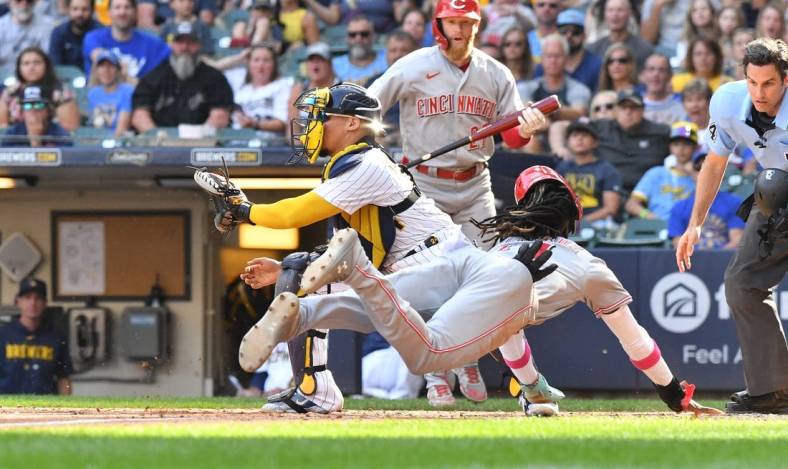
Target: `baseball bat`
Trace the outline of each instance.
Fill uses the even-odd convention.
[[[468,144],[497,134],[514,127],[519,124],[518,117],[522,111],[519,110],[503,116],[499,119],[491,124],[475,131],[470,134],[422,156],[416,160],[410,161],[406,164],[406,168],[411,168],[424,162]],[[539,109],[543,114],[547,115],[559,109],[561,105],[556,95],[552,95],[548,97],[531,104],[530,107]]]

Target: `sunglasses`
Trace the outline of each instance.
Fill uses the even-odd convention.
[[[622,57],[620,58],[612,58],[608,59],[607,64],[617,63],[620,64],[629,64],[631,60],[627,57]]]
[[[367,38],[371,35],[371,31],[348,31],[347,36],[350,38],[360,37],[363,38]]]
[[[583,36],[582,35],[584,31],[583,30],[583,29],[576,27],[559,27],[558,30],[560,34],[565,35],[569,35],[575,37]]]
[[[537,1],[536,6],[539,8],[559,9],[559,4],[556,3],[538,2]]]
[[[22,105],[22,109],[25,110],[42,110],[47,108],[47,107],[46,103],[41,102],[38,102],[34,103],[25,103]]]
[[[524,45],[524,41],[506,41],[508,42],[504,42],[503,46],[506,47],[514,46],[519,47],[523,47]]]
[[[615,105],[614,103],[605,103],[607,104],[602,104],[593,106],[592,111],[596,113],[597,112],[599,112],[603,110],[610,110],[614,109]]]

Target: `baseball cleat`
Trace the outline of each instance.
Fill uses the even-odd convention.
[[[539,372],[537,381],[535,383],[528,385],[522,385],[523,395],[530,403],[555,403],[565,398],[564,393],[548,384],[544,376]]]
[[[454,405],[456,401],[452,393],[451,387],[447,384],[440,384],[438,385],[430,386],[427,393],[428,403],[434,407],[442,407]]]
[[[262,406],[261,411],[269,413],[309,413],[328,414],[330,411],[321,407],[302,394],[298,388],[293,388],[268,398],[268,402]]]
[[[533,403],[528,401],[521,393],[518,399],[518,403],[526,415],[530,417],[551,417],[559,414],[559,407],[557,403],[548,402],[546,403]]]
[[[461,393],[468,399],[475,402],[483,402],[488,399],[486,386],[482,378],[478,364],[473,364],[460,368],[451,370],[457,375]]]
[[[251,373],[256,371],[261,365],[267,361],[277,344],[288,340],[294,336],[298,328],[299,308],[299,301],[297,296],[290,292],[283,292],[273,300],[266,313],[246,334],[242,340],[239,350],[239,363],[244,370]]]
[[[329,243],[326,251],[306,268],[301,280],[301,290],[306,293],[313,293],[325,285],[341,282],[347,278],[355,265],[367,257],[358,239],[358,235],[355,230],[348,228],[336,232]]]

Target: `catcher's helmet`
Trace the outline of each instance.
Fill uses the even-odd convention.
[[[577,210],[577,217],[575,221],[579,221],[582,217],[583,211],[580,200],[566,180],[552,168],[540,165],[536,165],[528,168],[521,172],[515,182],[514,191],[515,200],[519,205],[526,196],[531,188],[538,182],[548,180],[556,181],[563,185],[567,190],[574,203]]]
[[[384,134],[380,121],[381,117],[381,106],[377,98],[371,96],[365,88],[351,83],[341,83],[328,88],[315,88],[304,91],[296,100],[294,106],[306,115],[291,120],[291,145],[293,152],[291,163],[305,158],[313,164],[322,151],[324,124],[328,117],[333,115],[357,117],[369,122],[368,126],[375,136]]]
[[[788,172],[774,168],[767,168],[760,172],[755,182],[754,191],[754,198],[760,212],[767,217],[774,215],[779,209],[787,208],[788,198]]]
[[[433,34],[440,47],[444,49],[448,48],[448,40],[443,33],[439,20],[443,18],[456,17],[463,17],[472,19],[477,21],[481,21],[481,10],[478,0],[438,0],[435,8],[435,12],[432,23]]]

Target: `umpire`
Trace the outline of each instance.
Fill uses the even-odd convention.
[[[720,186],[729,155],[738,143],[748,146],[764,169],[758,178],[754,193],[740,207],[738,214],[746,223],[740,244],[725,272],[726,299],[735,322],[741,349],[747,390],[735,393],[726,407],[728,413],[765,413],[788,414],[788,347],[778,314],[773,290],[782,280],[788,266],[788,240],[786,236],[786,202],[788,159],[788,101],[784,98],[788,85],[788,47],[782,40],[758,39],[747,44],[742,64],[747,80],[724,84],[714,93],[710,106],[710,120],[708,130],[710,151],[699,174],[694,205],[689,225],[677,244],[676,259],[680,272],[691,267],[690,258],[711,204]]]

